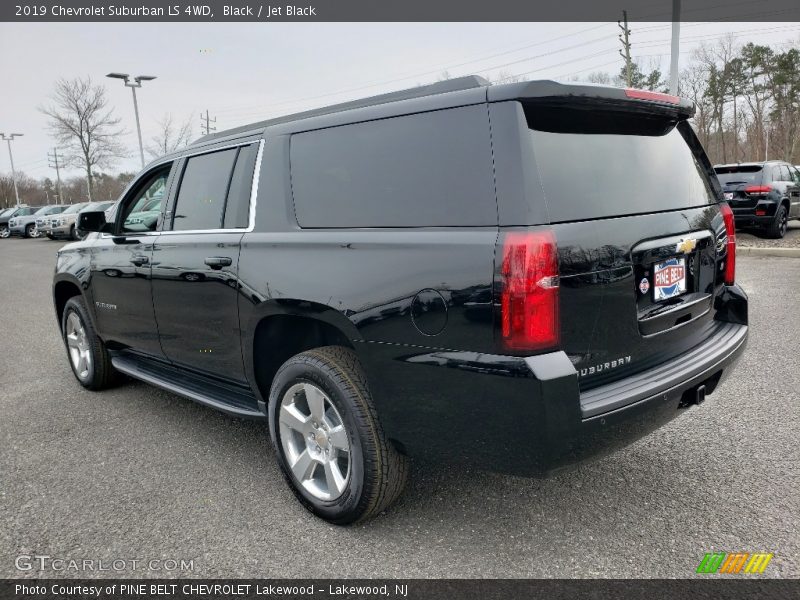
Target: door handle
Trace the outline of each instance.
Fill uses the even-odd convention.
[[[137,266],[142,266],[148,263],[149,262],[149,258],[145,256],[135,256],[129,261],[133,264]]]
[[[213,269],[220,269],[223,267],[232,265],[232,259],[229,257],[207,257],[204,261],[206,265],[207,265]]]

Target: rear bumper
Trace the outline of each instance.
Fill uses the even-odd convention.
[[[70,235],[71,231],[72,224],[69,224],[61,226],[55,227],[51,227],[48,232],[51,235],[55,237],[66,236]]]
[[[767,202],[761,201],[755,207],[743,208],[732,208],[736,227],[762,227],[769,226],[773,221],[775,215],[777,204],[773,202]],[[763,212],[763,215],[757,215],[755,211]]]
[[[522,476],[539,476],[625,446],[685,412],[695,399],[701,384],[709,395],[729,373],[745,348],[748,332],[745,295],[737,287],[731,288],[733,308],[718,307],[718,317],[731,318],[731,322],[719,322],[719,327],[702,344],[660,366],[616,382],[581,393],[576,370],[565,353],[559,352],[524,358],[455,351],[419,352],[423,349],[375,343],[358,343],[359,356],[367,374],[377,411],[386,435],[408,454],[464,462],[480,468]]]

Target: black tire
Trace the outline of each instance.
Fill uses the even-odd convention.
[[[90,390],[101,390],[113,386],[119,379],[119,374],[113,367],[105,345],[97,335],[82,298],[78,295],[67,301],[62,317],[61,328],[69,363],[76,378],[81,385]],[[72,314],[77,316],[84,330],[86,343],[91,360],[85,375],[81,376],[72,360],[67,338],[68,320]]]
[[[767,230],[768,237],[775,239],[780,239],[784,237],[788,226],[788,215],[786,207],[784,205],[780,205],[777,209],[774,219],[772,223]]]
[[[33,232],[35,228],[35,224],[30,224],[25,227],[24,234],[24,238],[29,238],[33,237]]]
[[[48,233],[47,235],[46,233],[46,237],[51,240],[53,240],[55,239],[53,235]]]
[[[4,239],[9,237],[10,235],[10,230],[7,224],[3,224],[5,225],[0,226],[0,238]]]
[[[78,241],[80,239],[77,234],[77,231],[75,225],[70,226],[69,236],[69,240],[70,239],[74,241]]]
[[[345,525],[368,519],[388,508],[401,494],[408,478],[408,459],[397,452],[384,435],[371,399],[364,373],[354,352],[350,349],[339,346],[328,346],[306,351],[291,358],[278,370],[271,387],[269,398],[269,426],[272,442],[285,478],[301,503],[316,515],[334,524]],[[348,435],[350,449],[349,456],[350,472],[341,495],[333,500],[320,500],[303,487],[291,471],[284,452],[278,425],[278,414],[284,394],[297,383],[310,383],[322,390],[339,413]]]

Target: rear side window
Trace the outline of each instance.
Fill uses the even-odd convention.
[[[397,227],[497,225],[497,213],[492,174],[492,161],[486,106],[482,105],[418,114],[344,126],[293,135],[291,142],[291,179],[297,220],[301,227]]]
[[[583,220],[672,210],[707,205],[717,200],[709,179],[714,175],[704,168],[690,146],[685,133],[673,122],[650,115],[640,115],[623,112],[578,111],[539,107],[526,109],[538,172],[542,185],[551,222]]]
[[[252,144],[240,149],[232,177],[227,199],[223,224],[223,228],[247,228],[249,220],[250,199],[258,145]]]

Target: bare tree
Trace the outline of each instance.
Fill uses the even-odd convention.
[[[147,150],[153,159],[175,151],[185,146],[190,142],[192,133],[191,121],[187,120],[182,125],[174,122],[171,113],[166,113],[161,120],[158,121],[158,135],[151,137],[152,143],[147,146]]]
[[[50,105],[38,108],[41,112],[50,118],[50,132],[64,152],[67,164],[85,169],[89,199],[92,200],[94,168],[107,167],[113,164],[117,158],[124,157],[126,153],[119,139],[123,132],[119,127],[120,119],[114,116],[113,110],[109,108],[105,88],[101,85],[93,85],[91,78],[62,79],[57,80]]]
[[[490,78],[490,81],[495,84],[515,83],[523,80],[522,76],[516,75],[510,72],[505,70],[500,70],[494,78]]]

